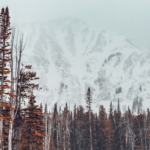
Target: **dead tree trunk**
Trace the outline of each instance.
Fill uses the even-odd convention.
[[[23,50],[24,50],[26,45],[26,40],[24,44],[24,42],[23,33],[19,34],[18,32],[16,37],[16,31],[14,27],[12,29],[11,50],[11,61],[10,65],[11,73],[11,91],[12,97],[11,95],[9,104],[10,102],[11,107],[16,108],[15,111],[13,108],[10,112],[10,117],[13,119],[10,122],[9,126],[9,130],[8,145],[8,150],[12,150],[12,146],[13,132],[13,125],[16,114],[18,110],[18,97],[20,100],[20,96],[18,92],[18,85],[19,73],[21,62]],[[14,48],[16,52],[16,58],[14,62],[14,59]],[[18,133],[17,136],[19,136]]]

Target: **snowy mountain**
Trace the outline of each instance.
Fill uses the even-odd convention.
[[[109,107],[110,100],[116,105],[119,97],[123,110],[129,105],[131,108],[133,101],[136,101],[136,105],[143,105],[146,109],[148,107],[147,103],[150,98],[150,51],[146,48],[141,46],[122,35],[115,33],[90,27],[83,22],[77,19],[68,19],[65,19],[48,22],[24,24],[19,27],[24,33],[26,38],[28,35],[28,42],[26,48],[23,63],[30,64],[32,65],[34,70],[40,78],[39,83],[42,89],[37,92],[37,101],[48,103],[50,107],[56,102],[60,105],[64,105],[67,101],[70,105],[78,104],[76,105],[85,104],[85,95],[88,87],[91,87],[93,95],[93,105],[98,106],[102,104],[106,107]]]

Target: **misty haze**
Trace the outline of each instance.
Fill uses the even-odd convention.
[[[57,0],[46,1],[33,0],[29,3],[28,1],[20,1],[0,0],[1,7],[0,20],[0,149],[5,150],[150,150],[150,113],[149,109],[150,99],[150,30],[149,26],[150,22],[150,2],[141,0],[123,1],[81,0],[83,1]]]

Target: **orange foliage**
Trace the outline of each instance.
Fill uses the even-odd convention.
[[[3,120],[3,116],[4,115],[0,114],[0,120]]]
[[[3,82],[12,82],[10,80],[6,80]]]
[[[2,135],[0,135],[1,142],[2,141],[4,140]]]
[[[11,72],[9,71],[5,71],[4,74],[9,74]]]
[[[12,107],[7,103],[5,102],[1,102],[0,100],[0,105],[4,108],[14,109],[12,110],[16,109]]]
[[[7,85],[4,85],[0,88],[3,89],[11,89],[11,87]]]
[[[41,136],[41,134],[34,129],[32,127],[31,131],[35,132],[35,135]]]

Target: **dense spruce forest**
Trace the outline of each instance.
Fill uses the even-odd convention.
[[[31,65],[25,65],[21,63],[22,58],[26,43],[24,40],[23,34],[16,32],[15,28],[10,28],[10,19],[8,7],[2,8],[0,16],[0,149],[3,150],[150,150],[150,113],[149,109],[144,113],[140,113],[140,110],[137,115],[133,115],[129,107],[125,113],[121,112],[119,100],[118,101],[117,109],[113,110],[111,101],[109,112],[107,114],[103,105],[99,106],[99,112],[95,113],[91,110],[92,102],[92,97],[90,87],[87,89],[86,100],[87,107],[79,106],[74,105],[74,110],[69,110],[67,105],[63,108],[59,107],[55,104],[52,112],[49,112],[46,104],[43,109],[42,102],[39,107],[36,103],[36,97],[34,94],[34,90],[39,90],[39,85],[35,84],[34,81],[39,79],[33,71]],[[25,101],[29,104],[24,105]]]

